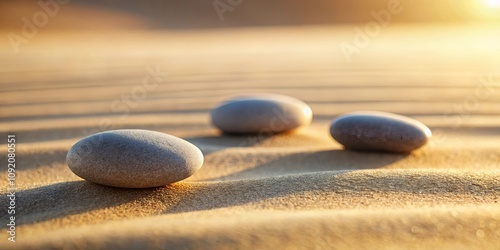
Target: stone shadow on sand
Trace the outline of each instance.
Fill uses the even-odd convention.
[[[227,148],[242,147],[250,147],[255,146],[273,138],[273,135],[243,134],[229,134],[223,133],[219,135],[208,136],[194,137],[182,138],[185,140],[197,146],[203,153],[206,156],[210,154]]]
[[[417,203],[421,200],[429,202],[446,197],[446,202],[458,204],[464,204],[464,196],[473,199],[495,199],[500,192],[500,187],[495,177],[485,180],[480,176],[465,177],[440,173],[413,173],[405,174],[397,171],[384,174],[365,174],[361,173],[355,174],[350,170],[335,171],[282,175],[282,176],[229,181],[220,181],[196,183],[185,183],[189,186],[189,192],[184,193],[179,201],[166,209],[162,213],[167,214],[200,211],[254,204],[271,199],[275,199],[274,203],[292,203],[288,198],[293,196],[297,199],[308,199],[307,192],[314,197],[319,195],[325,200],[348,196],[364,197],[369,200],[373,193],[389,194],[394,193],[402,193],[407,196],[414,196]]]
[[[218,146],[222,148],[229,147],[250,147],[269,139],[273,136],[263,136],[259,137],[258,135],[236,134],[227,134],[223,134],[210,136],[192,137],[184,138],[184,140],[188,141],[198,146],[209,145]]]
[[[271,133],[243,134],[234,134],[222,133],[211,135],[182,138],[192,143],[201,149],[206,156],[217,151],[229,148],[248,148],[252,147],[259,148],[266,148],[277,147],[281,148],[286,147],[288,148],[300,145],[304,147],[322,145],[327,146],[331,145],[331,139],[329,138],[326,140],[318,138],[318,136],[304,129],[290,131],[272,134]]]
[[[240,172],[233,173],[229,175],[203,180],[201,181],[216,181],[235,180],[259,177],[268,177],[293,174],[299,174],[315,172],[335,171],[346,170],[346,171],[381,168],[402,160],[408,157],[411,154],[399,154],[383,152],[369,152],[335,149],[318,151],[293,153]]]
[[[44,221],[56,218],[115,206],[142,198],[146,197],[155,191],[155,188],[141,189],[129,189],[109,187],[96,184],[81,180],[83,181],[72,181],[52,184],[34,188],[15,192],[15,199],[16,225],[29,224]],[[7,208],[10,201],[7,193],[1,194],[0,201],[1,206]],[[6,213],[2,215],[2,219],[7,219],[10,215]]]
[[[311,192],[321,194],[325,199],[346,195],[368,197],[374,192],[381,193],[407,193],[420,197],[425,196],[427,200],[445,196],[453,202],[462,203],[464,196],[483,198],[488,197],[497,197],[500,192],[497,175],[485,180],[483,175],[471,176],[442,175],[444,173],[410,173],[405,175],[400,172],[391,172],[379,175],[369,174],[359,174],[350,177],[352,170],[332,171],[283,175],[271,177],[224,181],[200,182],[181,182],[158,188],[138,189],[129,189],[108,187],[81,181],[58,183],[16,192],[16,203],[17,225],[38,223],[58,218],[100,210],[107,209],[106,215],[102,214],[98,217],[94,214],[89,214],[87,219],[103,222],[114,219],[151,216],[166,214],[184,213],[209,210],[257,203],[269,199],[279,199],[275,202],[288,202],[286,198],[290,196],[302,197],[304,193]],[[5,193],[0,196],[0,205],[8,208],[9,198]],[[9,215],[5,212],[1,219],[6,219]],[[117,206],[127,203],[127,208]],[[280,201],[280,197],[286,197]]]

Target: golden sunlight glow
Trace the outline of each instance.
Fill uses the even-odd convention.
[[[498,8],[500,8],[500,0],[484,0],[489,7]]]
[[[477,0],[475,1],[470,1],[469,7],[476,18],[479,18],[480,20],[499,21],[500,21],[500,0]]]

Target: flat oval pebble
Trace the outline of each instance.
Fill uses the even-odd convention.
[[[182,180],[194,174],[203,165],[203,154],[196,146],[180,138],[160,132],[144,130],[126,129],[128,130],[116,130],[103,132],[92,135],[81,140],[71,147],[67,154],[66,161],[71,171],[80,177],[88,181],[109,186],[128,188],[145,188],[162,186]]]
[[[270,94],[255,94],[251,95],[238,97],[228,100],[212,110],[211,115],[212,124],[225,133],[244,134],[271,133],[278,133],[292,130],[310,124],[312,119],[312,110],[307,104],[300,100],[292,97],[282,95]]]
[[[429,128],[419,121],[403,116],[385,112],[367,111],[362,112],[354,112],[342,115],[334,119],[330,127],[330,133],[334,139],[348,149],[359,150],[387,151],[392,152],[406,153],[421,147],[427,143],[432,134]]]

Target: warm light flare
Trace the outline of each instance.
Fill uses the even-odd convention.
[[[470,1],[475,4],[471,4],[471,8],[476,12],[475,16],[483,20],[498,21],[500,21],[500,0],[479,0],[475,1]]]
[[[486,4],[490,7],[496,8],[500,8],[500,0],[485,0]]]

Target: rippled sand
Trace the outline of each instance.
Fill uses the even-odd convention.
[[[344,26],[261,28],[165,32],[160,31],[98,34],[89,32],[57,33],[43,30],[16,54],[5,39],[0,42],[0,161],[6,164],[7,134],[14,133],[17,139],[17,171],[16,244],[7,241],[6,223],[2,223],[0,248],[123,248],[149,247],[186,248],[324,248],[446,248],[450,249],[493,248],[500,245],[500,47],[500,29],[491,27],[393,25],[374,38],[347,62],[341,50],[343,43],[354,43],[354,27]],[[181,137],[197,145],[205,154],[205,164],[199,172],[185,181],[161,188],[136,190],[112,188],[89,183],[73,175],[65,163],[66,151],[82,137],[99,131],[119,128],[136,128],[160,131]],[[294,96],[309,103],[315,115],[312,125],[297,132],[273,136],[227,136],[219,134],[209,123],[208,111],[229,96],[253,92],[267,92]],[[329,137],[328,124],[334,116],[354,110],[378,110],[398,113],[420,120],[433,130],[434,137],[428,146],[408,155],[346,151]],[[4,187],[0,200],[2,221],[7,222],[7,192]],[[6,168],[1,168],[0,186],[7,187]]]

